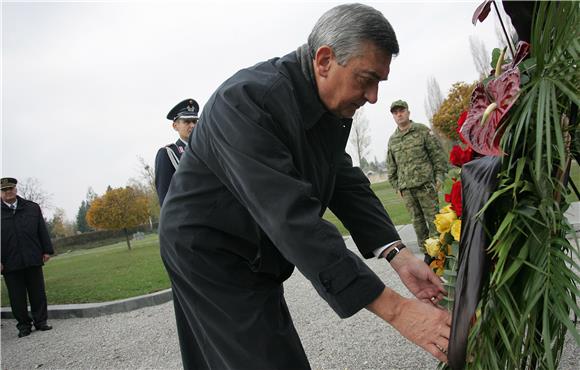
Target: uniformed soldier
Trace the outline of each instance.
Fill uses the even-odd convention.
[[[407,102],[398,99],[391,104],[390,110],[397,125],[397,128],[389,140],[387,157],[388,177],[392,186],[401,195],[410,214],[420,248],[424,252],[424,242],[428,237],[438,234],[433,220],[439,209],[438,190],[448,170],[448,164],[443,150],[438,140],[427,126],[409,120],[410,113]],[[425,261],[430,263],[430,257],[425,253]]]
[[[169,144],[159,149],[156,156],[155,163],[155,183],[160,205],[161,206],[167,193],[171,180],[180,160],[181,156],[185,150],[189,136],[197,123],[198,119],[199,105],[195,100],[190,98],[179,103],[168,113],[167,118],[172,121],[173,129],[178,132],[179,138],[175,143]]]
[[[0,245],[1,265],[1,272],[4,277],[10,301],[12,312],[17,322],[18,336],[23,337],[30,335],[33,323],[36,330],[44,331],[51,330],[53,326],[47,325],[48,313],[44,279],[42,266],[48,261],[54,252],[50,237],[40,208],[37,203],[24,199],[17,195],[17,182],[15,178],[5,177],[0,180],[1,202],[1,241]],[[28,312],[28,300],[30,304],[31,317]]]

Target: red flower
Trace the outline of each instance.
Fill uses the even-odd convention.
[[[486,87],[480,82],[472,93],[469,112],[466,120],[461,129],[461,133],[470,146],[476,151],[484,155],[499,156],[503,154],[499,146],[500,139],[503,132],[498,130],[503,118],[517,99],[520,88],[520,76],[518,68],[516,67],[505,72],[498,78],[490,82]],[[486,109],[488,117],[483,123],[482,118]]]
[[[486,19],[490,11],[491,4],[494,0],[486,0],[478,6],[474,13],[472,17],[472,22],[474,26],[478,20],[481,22]]]
[[[530,45],[524,42],[520,42],[514,59],[510,64],[497,67],[501,69],[501,75],[491,81],[485,87],[481,82],[477,85],[471,96],[469,111],[465,122],[460,129],[460,134],[467,143],[475,152],[485,155],[499,156],[503,154],[498,145],[505,127],[500,127],[504,117],[518,98],[520,90],[520,72],[518,66],[529,54]]]
[[[454,166],[460,167],[464,164],[472,160],[473,156],[473,152],[471,147],[467,147],[464,151],[459,145],[454,145],[450,153],[450,161]]]
[[[467,117],[468,113],[468,111],[463,111],[465,112],[462,112],[457,122],[457,126],[456,131],[457,132],[460,139],[464,144],[467,144],[467,142],[463,136],[460,131]]]
[[[455,181],[452,186],[450,194],[445,194],[445,201],[451,204],[451,209],[454,210],[458,217],[461,217],[462,211],[462,198],[461,181]]]

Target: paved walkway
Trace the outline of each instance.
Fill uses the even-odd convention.
[[[1,341],[2,369],[180,369],[181,365],[172,302],[127,312],[92,318],[55,319],[50,322],[55,328],[50,332],[34,332],[28,337],[18,339],[14,320],[2,320],[1,326],[2,336]],[[297,271],[285,284],[286,298],[296,326],[313,369],[436,369],[437,361],[401,336],[387,324],[364,309],[349,319],[341,320],[317,294],[310,283]],[[408,295],[395,273],[384,260],[371,259],[366,262],[389,286],[404,295]],[[573,370],[580,368],[580,349],[568,336],[560,369]],[[354,250],[353,241],[347,240],[347,245]]]

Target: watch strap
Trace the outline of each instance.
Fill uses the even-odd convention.
[[[395,257],[395,256],[399,254],[400,251],[406,247],[404,244],[400,243],[394,247],[386,256],[386,260],[390,263]]]

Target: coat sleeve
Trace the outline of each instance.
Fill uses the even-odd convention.
[[[274,106],[267,108],[264,103],[257,103],[247,96],[226,98],[218,94],[201,123],[194,132],[197,143],[194,150],[211,170],[247,210],[285,258],[296,266],[340,317],[349,317],[373,301],[384,290],[384,285],[362,260],[347,249],[342,237],[334,225],[322,219],[320,215],[321,205],[318,199],[312,195],[312,185],[301,177],[294,165],[292,153],[279,135],[278,120],[273,117],[296,117],[296,113],[286,102],[293,101],[292,96],[281,96],[278,91]]]
[[[335,189],[329,207],[342,222],[349,231],[361,253],[366,258],[374,257],[374,250],[400,238],[391,220],[380,201],[370,187],[370,182],[360,169],[352,166],[352,160],[348,154],[344,153],[341,164],[338,168]]]
[[[39,206],[38,207],[38,237],[42,247],[44,255],[45,253],[50,255],[54,254],[54,250],[49,234],[46,224]]]
[[[390,142],[389,141],[389,146],[387,154],[387,174],[389,182],[395,190],[399,191],[398,177],[397,173],[398,169],[397,168],[397,164],[395,160],[394,155],[392,151],[390,146]]]
[[[434,181],[443,181],[447,173],[448,169],[448,162],[444,151],[440,143],[431,130],[426,130],[425,135],[425,147],[428,155],[432,163],[434,174]]]
[[[159,205],[162,206],[165,197],[168,191],[171,180],[175,170],[169,158],[165,147],[158,149],[155,161],[155,184],[159,201]]]

